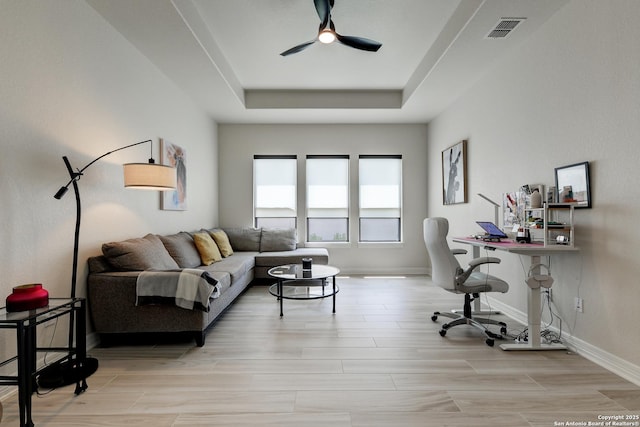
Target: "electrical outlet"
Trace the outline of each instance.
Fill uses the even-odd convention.
[[[575,301],[574,299],[575,305],[575,311],[582,313],[583,311],[583,299],[579,297],[575,297]]]

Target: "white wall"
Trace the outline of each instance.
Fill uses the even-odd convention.
[[[188,210],[183,212],[160,211],[158,193],[123,189],[122,162],[146,162],[149,156],[149,144],[115,153],[90,167],[79,183],[83,206],[80,245],[78,295],[86,295],[86,258],[99,253],[102,242],[142,236],[147,233],[167,233],[215,225],[217,221],[217,126],[143,56],[83,1],[0,1],[0,141],[3,151],[0,161],[0,192],[3,201],[0,234],[3,249],[0,253],[0,297],[4,299],[15,285],[42,282],[52,297],[68,297],[70,291],[75,205],[72,189],[61,201],[52,197],[70,179],[61,157],[66,154],[74,167],[80,168],[106,151],[147,139],[154,139],[154,157],[159,161],[158,138],[162,137],[186,148],[188,172]],[[0,336],[0,359],[16,339],[5,330]]]
[[[348,247],[329,245],[330,262],[348,273],[425,273],[427,255],[422,236],[421,225],[426,212],[426,125],[244,125],[220,124],[219,128],[220,172],[220,225],[225,226],[249,226],[253,225],[252,188],[252,164],[254,154],[296,154],[298,158],[298,207],[299,240],[303,242],[305,233],[304,192],[304,159],[307,154],[350,154],[351,194],[351,206],[350,239],[352,243]],[[401,154],[403,158],[404,241],[401,246],[357,245],[357,160],[359,154]]]
[[[472,220],[493,218],[492,206],[477,196],[479,192],[499,201],[503,192],[514,191],[524,183],[554,184],[554,167],[585,161],[590,161],[593,209],[576,210],[576,243],[581,249],[580,254],[553,257],[554,299],[562,318],[564,330],[598,357],[608,357],[623,368],[635,369],[634,373],[640,380],[640,331],[637,327],[637,308],[640,297],[640,265],[638,257],[640,199],[638,195],[640,123],[640,52],[638,48],[640,3],[633,0],[608,2],[576,0],[564,7],[523,46],[503,61],[473,89],[429,125],[429,183],[432,188],[442,185],[440,155],[443,149],[463,139],[468,139],[469,204],[443,206],[439,193],[429,192],[429,216],[446,216],[451,222],[451,235],[465,235],[479,231]],[[511,291],[497,299],[522,312],[527,312],[523,265],[516,255],[491,253],[502,258],[503,263],[491,271],[510,281]],[[576,295],[584,298],[584,313],[578,314],[572,309]]]

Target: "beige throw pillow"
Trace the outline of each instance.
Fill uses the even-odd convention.
[[[218,247],[222,256],[227,257],[234,253],[228,237],[225,231],[219,229],[217,230],[208,230],[209,234],[211,235]]]
[[[210,265],[213,263],[221,260],[222,256],[216,244],[210,234],[206,232],[202,232],[193,234],[193,239],[195,243],[197,249],[200,255],[203,265]]]

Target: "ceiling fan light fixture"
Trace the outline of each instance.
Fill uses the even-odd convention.
[[[321,31],[318,37],[318,39],[321,43],[328,44],[333,43],[336,39],[336,34],[332,30],[327,28]]]

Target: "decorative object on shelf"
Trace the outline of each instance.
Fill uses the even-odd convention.
[[[557,199],[558,203],[574,203],[576,208],[591,208],[590,180],[589,171],[589,162],[584,162],[555,168],[555,178],[556,190],[558,195]]]
[[[49,294],[47,290],[42,287],[42,284],[35,284],[27,284],[14,287],[12,293],[6,299],[6,308],[7,312],[14,312],[32,310],[39,308],[46,307],[49,302]]]
[[[534,189],[530,197],[531,208],[542,208],[542,195],[541,193],[538,189]]]
[[[466,161],[466,147],[467,141],[464,140],[442,151],[442,166],[443,188],[443,204],[447,205],[467,202]]]
[[[161,198],[161,209],[168,210],[183,211],[187,209],[187,183],[186,160],[186,150],[182,147],[162,139],[160,139],[161,153],[161,164],[175,168],[176,174],[176,185],[174,190],[162,193]]]
[[[538,209],[542,208],[542,195],[544,192],[544,185],[538,184],[525,184],[519,189],[524,195],[525,208],[531,208]],[[534,193],[538,193],[537,195]]]
[[[53,198],[60,199],[67,193],[69,185],[73,186],[76,203],[76,219],[74,237],[74,244],[72,264],[72,274],[70,298],[76,298],[77,271],[78,265],[79,236],[81,220],[81,204],[80,195],[77,183],[83,175],[85,170],[99,160],[115,152],[146,143],[150,143],[151,149],[151,156],[147,163],[132,163],[124,165],[124,186],[130,188],[165,191],[175,189],[176,185],[175,170],[167,166],[156,164],[152,156],[152,140],[146,140],[110,151],[98,157],[80,169],[74,170],[67,157],[62,156],[71,180],[64,186],[59,189]],[[87,389],[86,378],[97,370],[98,363],[96,358],[86,358],[85,361],[69,360],[62,363],[51,365],[45,376],[41,375],[43,381],[56,381],[60,377],[64,378],[62,385],[67,385],[66,381],[72,381],[77,382],[76,395]],[[69,340],[69,347],[73,347],[74,339],[74,314],[73,311],[70,315]]]

